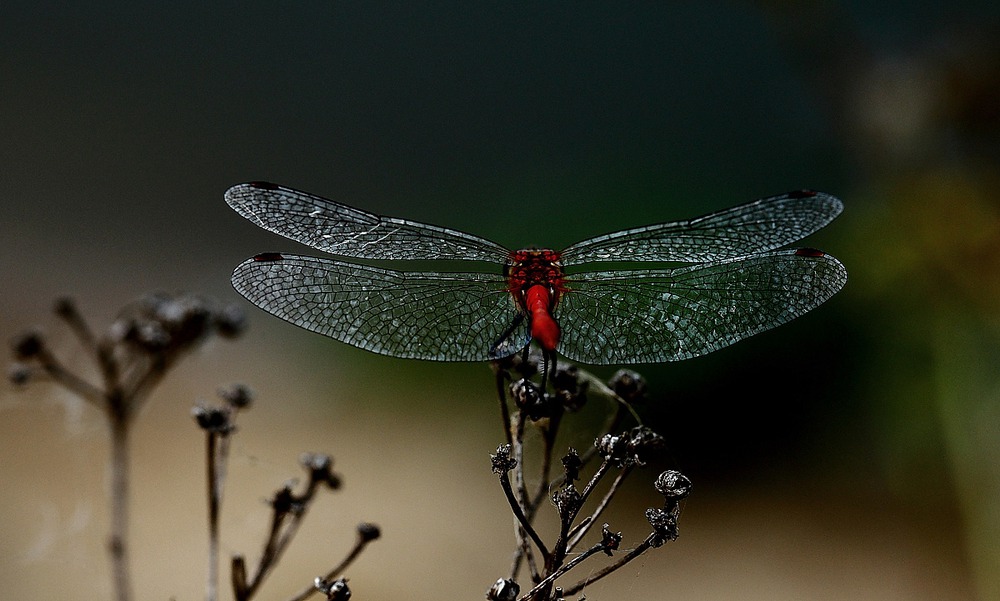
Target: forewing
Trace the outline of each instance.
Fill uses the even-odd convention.
[[[262,228],[329,253],[345,257],[366,259],[449,260],[473,260],[504,263],[509,252],[501,246],[485,239],[458,231],[405,220],[380,216],[311,194],[265,182],[252,182],[234,186],[225,193],[226,202],[241,215]]]
[[[818,251],[792,249],[667,270],[597,272],[578,274],[568,278],[568,288],[556,310],[556,316],[562,328],[562,339],[558,350],[569,359],[591,364],[633,364],[679,360],[703,355],[787,322],[817,307],[843,287],[847,278],[846,269],[836,258]]]
[[[526,325],[509,331],[518,311],[500,275],[477,273],[436,273],[402,272],[311,257],[269,254],[249,259],[236,268],[231,279],[237,291],[265,311],[301,327],[375,353],[397,357],[444,361],[483,361],[513,354],[523,349],[530,340]]]
[[[667,262],[706,262],[770,251],[795,242],[825,226],[840,214],[844,205],[838,198],[820,192],[800,191],[761,199],[742,205],[689,220],[653,225],[621,231],[588,239],[566,248],[561,254],[564,265],[592,262],[621,261]]]

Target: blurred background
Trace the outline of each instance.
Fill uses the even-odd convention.
[[[40,326],[58,353],[86,374],[95,374],[49,309],[58,296],[71,295],[99,330],[129,301],[153,290],[196,292],[237,303],[228,275],[241,260],[258,252],[303,250],[240,219],[221,200],[227,186],[249,180],[272,180],[380,213],[462,229],[515,248],[534,244],[558,248],[615,229],[685,218],[793,189],[818,188],[845,199],[842,218],[806,242],[840,257],[851,275],[845,290],[807,317],[709,356],[676,364],[640,366],[650,385],[646,421],[669,437],[671,464],[695,481],[677,541],[644,556],[586,593],[590,599],[1000,599],[1000,162],[1000,7],[994,2],[843,2],[551,3],[151,3],[5,2],[0,6],[0,242],[0,333],[6,341],[30,326]],[[248,306],[251,330],[238,342],[213,341],[167,377],[136,423],[131,554],[138,597],[189,599],[202,596],[205,570],[204,442],[188,411],[223,385],[242,381],[257,391],[257,405],[240,420],[223,512],[223,553],[259,554],[271,491],[297,474],[300,451],[330,452],[346,486],[317,505],[263,595],[286,598],[346,553],[357,521],[375,521],[385,533],[348,573],[356,599],[475,599],[507,571],[513,546],[509,514],[487,457],[502,437],[488,365],[411,362],[375,356],[297,329]],[[107,598],[107,439],[103,415],[51,384],[0,387],[0,586],[10,598]],[[606,518],[632,546],[648,532],[641,512],[657,503],[653,468],[637,476]],[[608,408],[595,401],[567,423],[573,444],[586,445]]]

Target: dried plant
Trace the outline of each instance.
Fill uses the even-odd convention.
[[[337,490],[341,485],[341,477],[332,471],[333,461],[329,455],[314,453],[303,453],[299,461],[309,477],[302,493],[295,493],[295,481],[287,482],[273,494],[269,503],[272,512],[268,532],[257,564],[249,578],[244,554],[236,554],[231,561],[231,579],[234,598],[238,601],[248,601],[256,595],[267,576],[276,568],[283,554],[296,534],[317,494],[320,489]],[[192,412],[198,424],[206,433],[206,445],[209,509],[209,566],[206,598],[210,601],[217,599],[218,574],[219,518],[231,437],[236,431],[236,416],[250,406],[252,395],[246,386],[236,385],[219,392],[224,404],[218,406],[196,405]],[[343,560],[300,592],[291,597],[291,601],[303,601],[319,591],[332,600],[345,601],[352,595],[342,574],[370,542],[380,538],[380,529],[372,523],[360,523],[356,530],[357,536],[355,544]]]
[[[115,594],[118,601],[127,601],[133,597],[128,558],[129,484],[130,431],[136,417],[156,386],[177,362],[214,334],[233,339],[244,331],[245,319],[243,311],[234,306],[221,307],[208,299],[191,295],[174,296],[158,293],[149,295],[127,306],[101,335],[97,335],[80,313],[72,300],[64,298],[55,303],[54,313],[76,335],[84,354],[96,365],[101,381],[95,384],[73,371],[51,351],[44,335],[37,331],[22,334],[11,343],[16,363],[9,370],[10,379],[21,386],[42,379],[50,379],[100,410],[107,419],[111,442],[111,530],[108,542]]]
[[[560,601],[613,572],[645,552],[677,538],[680,503],[689,494],[692,484],[683,474],[669,469],[652,480],[663,499],[662,505],[645,511],[652,531],[630,549],[584,578],[569,579],[574,569],[596,555],[616,556],[624,537],[604,521],[615,496],[628,476],[655,460],[666,444],[661,436],[646,426],[624,427],[645,392],[645,383],[637,373],[621,370],[606,384],[572,365],[561,363],[536,384],[540,358],[515,356],[492,364],[505,438],[492,455],[492,467],[516,521],[514,558],[508,574],[498,579],[485,596],[494,601]],[[150,393],[177,361],[214,333],[232,339],[245,329],[243,312],[197,297],[153,294],[126,307],[102,336],[96,336],[69,299],[57,302],[55,313],[74,333],[99,370],[101,382],[96,385],[71,370],[51,352],[44,336],[36,332],[25,333],[12,342],[15,359],[9,378],[19,386],[48,378],[100,409],[108,420],[112,441],[111,535],[109,541],[115,594],[119,601],[132,599],[127,551],[129,431],[133,422]],[[304,452],[300,461],[308,476],[300,491],[295,481],[285,483],[269,498],[271,516],[258,560],[250,566],[242,553],[231,557],[231,585],[236,601],[251,601],[279,563],[321,489],[336,490],[342,484],[329,455]],[[221,405],[197,404],[191,413],[206,436],[206,454],[209,560],[206,599],[213,601],[219,597],[219,523],[231,441],[239,414],[251,407],[253,395],[246,386],[236,385],[220,391]],[[561,471],[553,478],[556,441],[565,417],[580,409],[595,392],[614,401],[614,409],[592,447],[582,453],[570,448],[561,457]],[[364,522],[356,527],[356,543],[342,560],[288,599],[302,601],[318,593],[332,600],[345,601],[352,596],[343,572],[380,533],[378,526]],[[525,474],[526,432],[533,428],[540,434],[540,468],[530,479]],[[546,538],[536,530],[535,521],[542,507],[551,504],[556,509],[558,531]],[[596,542],[583,546],[589,532],[602,523]]]
[[[616,560],[584,578],[560,587],[568,573],[587,559],[601,553],[611,557],[619,548],[623,537],[604,522],[599,540],[570,559],[590,530],[600,521],[628,475],[657,457],[665,448],[665,439],[649,428],[641,425],[621,430],[631,404],[643,397],[646,384],[636,372],[620,370],[607,386],[575,366],[563,364],[553,373],[551,393],[535,384],[530,379],[537,371],[537,359],[523,361],[516,357],[494,364],[498,397],[507,440],[491,455],[492,469],[516,519],[514,560],[508,577],[498,579],[485,596],[492,601],[556,601],[578,593],[586,586],[614,572],[648,550],[676,539],[681,502],[691,491],[691,481],[677,470],[664,471],[655,479],[654,487],[664,498],[663,506],[645,511],[652,530],[640,543]],[[561,458],[562,474],[552,481],[552,461],[557,435],[566,414],[582,408],[592,388],[615,402],[615,409],[593,447],[581,455],[571,447]],[[529,424],[539,431],[542,443],[540,468],[534,479],[539,483],[532,492],[528,490],[524,458],[525,432]],[[535,518],[546,501],[554,505],[560,526],[553,542],[547,543],[534,527]],[[613,473],[615,477],[595,506],[581,518],[583,510],[603,480]],[[597,458],[601,461],[580,489],[581,470]],[[526,565],[531,588],[521,595],[520,573]],[[508,396],[513,400],[514,408],[510,408]]]
[[[178,361],[214,334],[230,339],[239,336],[246,327],[242,310],[193,295],[173,296],[161,293],[149,295],[127,306],[101,336],[96,335],[70,299],[60,299],[55,306],[55,315],[71,329],[100,374],[99,385],[76,373],[53,353],[44,335],[36,331],[24,333],[10,342],[15,360],[9,371],[10,380],[21,387],[44,379],[58,384],[100,410],[108,421],[111,440],[111,530],[108,543],[115,596],[118,601],[133,599],[128,553],[129,437],[135,419],[155,387]],[[233,594],[237,601],[249,601],[278,563],[293,538],[320,488],[338,489],[341,478],[332,471],[332,459],[327,455],[306,452],[300,460],[309,477],[303,491],[296,494],[294,480],[285,484],[271,497],[271,523],[259,561],[248,578],[245,559],[241,554],[231,558]],[[206,435],[209,548],[209,562],[206,598],[212,601],[218,598],[219,519],[231,437],[236,431],[237,414],[251,405],[252,395],[247,387],[237,385],[221,391],[222,406],[196,405],[193,416]],[[364,522],[357,527],[357,541],[344,560],[289,599],[304,600],[318,592],[333,600],[344,601],[352,595],[342,574],[369,543],[381,536],[378,526]]]

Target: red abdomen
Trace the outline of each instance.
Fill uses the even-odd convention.
[[[555,350],[559,342],[560,332],[559,326],[551,314],[551,310],[554,306],[553,298],[548,288],[542,285],[534,285],[529,288],[525,296],[527,309],[530,319],[530,333],[543,349],[550,351]]]

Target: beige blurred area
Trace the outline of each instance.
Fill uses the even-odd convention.
[[[276,362],[272,356],[292,352],[305,333],[269,339],[272,327],[237,342],[212,341],[168,378],[137,422],[134,435],[131,555],[137,598],[202,598],[207,554],[204,438],[188,413],[195,399],[211,400],[216,384],[238,379],[252,383],[258,396],[255,405],[241,417],[233,445],[222,518],[222,557],[244,552],[252,562],[259,554],[269,515],[265,501],[276,487],[300,474],[296,460],[303,451],[330,452],[345,486],[317,499],[289,552],[262,591],[263,598],[285,598],[340,559],[352,544],[357,522],[375,521],[384,533],[347,572],[355,596],[372,599],[480,599],[489,585],[507,571],[513,546],[512,519],[489,465],[489,453],[501,439],[489,370],[423,365],[430,377],[417,379],[417,368],[407,368],[402,382],[381,383],[369,374],[398,369],[393,359],[353,356],[349,361]],[[850,490],[815,490],[803,493],[804,481],[736,488],[719,481],[697,483],[681,518],[681,538],[639,558],[586,593],[589,598],[968,600],[972,593],[953,524],[914,520],[905,510]],[[0,577],[10,598],[55,598],[70,589],[87,592],[86,599],[112,596],[104,543],[107,535],[108,448],[100,414],[50,385],[37,384],[22,392],[3,391],[3,475],[10,484],[2,498],[4,554]],[[636,472],[626,493],[603,518],[624,533],[623,548],[639,542],[647,531],[642,510],[657,503],[650,470]],[[580,577],[604,563],[601,555],[576,570]],[[268,357],[252,350],[260,345],[269,346]],[[542,520],[552,537],[552,520]],[[385,398],[403,399],[388,407]]]
[[[342,490],[320,497],[283,562],[261,593],[267,598],[284,598],[346,554],[357,522],[376,521],[384,533],[347,573],[356,596],[373,599],[478,599],[493,580],[506,572],[513,543],[510,516],[487,460],[498,428],[464,428],[463,421],[495,423],[489,373],[482,369],[480,391],[470,384],[436,393],[434,399],[414,397],[411,389],[383,390],[387,395],[404,395],[427,408],[400,414],[378,410],[377,399],[354,398],[349,412],[338,408],[337,383],[330,383],[329,402],[317,405],[300,399],[316,392],[295,384],[303,374],[271,373],[261,378],[258,404],[240,420],[227,486],[222,525],[224,557],[237,552],[256,558],[269,516],[264,500],[286,479],[298,475],[297,456],[304,450],[329,451],[346,483]],[[951,524],[915,523],[889,506],[875,508],[818,494],[813,497],[780,489],[734,490],[699,486],[685,508],[679,540],[640,558],[588,592],[588,598],[787,599],[969,599],[969,585]],[[55,598],[71,588],[96,599],[111,596],[105,545],[107,523],[107,447],[97,412],[50,390],[39,390],[3,400],[3,475],[11,484],[2,498],[4,556],[0,578],[10,598]],[[207,553],[203,438],[188,415],[189,404],[214,386],[174,383],[161,389],[135,430],[132,537],[132,562],[138,598],[201,598]],[[657,500],[651,489],[635,492],[606,518],[634,544],[645,535],[641,509]],[[211,371],[187,367],[175,379],[211,380]],[[201,357],[219,370],[235,371],[233,363]],[[202,354],[246,355],[214,346]]]

